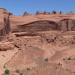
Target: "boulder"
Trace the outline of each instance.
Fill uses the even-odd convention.
[[[14,45],[10,42],[0,42],[0,51],[5,51],[9,50],[14,49]]]

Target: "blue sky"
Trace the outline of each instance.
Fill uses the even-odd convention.
[[[1,0],[0,3],[0,7],[3,8],[4,8],[16,15],[22,15],[24,11],[27,11],[33,13],[37,11],[45,11],[43,10],[47,11],[51,11],[54,10],[58,11],[62,10],[60,11],[67,12],[71,11],[75,12],[75,0]]]

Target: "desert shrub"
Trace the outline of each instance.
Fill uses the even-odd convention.
[[[26,10],[23,15],[24,16],[29,15],[29,14]]]
[[[56,11],[52,11],[52,14],[56,14],[57,12]]]
[[[50,12],[42,11],[44,12],[36,11],[36,15],[42,14],[46,15],[44,14],[50,14]]]
[[[70,11],[69,14],[74,14],[73,11]]]
[[[38,11],[36,11],[36,15],[40,14],[40,12]]]
[[[1,75],[9,75],[10,73],[11,72],[7,69],[5,69],[4,73]]]
[[[60,11],[59,14],[62,14],[62,11]]]
[[[50,14],[50,12],[48,12],[44,11],[43,14]]]
[[[43,14],[47,14],[46,10],[45,12],[44,10]]]

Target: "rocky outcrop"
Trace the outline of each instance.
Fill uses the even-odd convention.
[[[53,30],[68,31],[73,31],[75,28],[74,29],[75,22],[75,18],[73,14],[73,16],[67,15],[60,15],[62,16],[58,15],[48,15],[50,14],[45,15],[41,14],[42,15],[35,15],[23,16],[25,17],[20,16],[16,17],[17,16],[11,16],[10,18],[11,28],[12,32],[26,32],[30,31],[28,32],[40,31],[44,31],[51,30],[49,31]]]
[[[0,37],[1,37],[9,33],[10,31],[15,33],[16,32],[30,32],[43,31],[47,31],[51,30],[49,31],[53,30],[68,31],[72,31],[73,30],[74,32],[75,28],[75,15],[64,15],[60,14],[56,15],[55,13],[54,15],[48,14],[44,14],[34,15],[20,16],[15,16],[10,14],[12,13],[9,13],[6,9],[0,8]]]
[[[1,42],[0,45],[0,51],[4,51],[11,50],[12,49],[13,51],[14,47],[13,43],[9,42]]]
[[[4,36],[10,32],[10,26],[9,15],[10,15],[8,11],[7,13],[7,10],[0,8],[0,41],[3,37]]]

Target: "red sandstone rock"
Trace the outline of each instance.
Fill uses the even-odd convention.
[[[3,69],[8,68],[12,74],[15,73],[15,75],[17,75],[16,71],[18,71],[26,75],[26,74],[29,75],[74,75],[75,73],[75,66],[74,68],[75,62],[75,24],[75,15],[73,14],[42,14],[34,15],[18,16],[10,15],[10,13],[6,10],[1,8],[0,11],[0,73],[4,72],[3,71]]]

